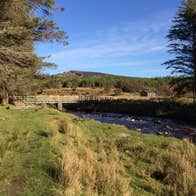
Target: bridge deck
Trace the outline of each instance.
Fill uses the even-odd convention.
[[[114,99],[113,97],[105,96],[80,96],[76,95],[70,96],[52,96],[40,95],[38,96],[18,96],[14,98],[14,101],[17,102],[21,102],[27,104],[50,104],[67,103],[76,103],[86,101],[97,101],[106,100],[110,100]]]

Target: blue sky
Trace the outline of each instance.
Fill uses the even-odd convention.
[[[69,45],[65,46],[53,43],[36,44],[36,52],[41,56],[46,56],[51,55],[48,61],[56,63],[58,68],[47,70],[47,72],[52,74],[71,70],[94,71],[121,75],[147,77],[166,76],[170,73],[161,63],[169,59],[166,47],[168,43],[165,37],[171,25],[171,21],[175,15],[182,0],[94,0],[57,0],[57,5],[65,7],[65,11],[56,13],[53,18],[60,27],[67,32]]]

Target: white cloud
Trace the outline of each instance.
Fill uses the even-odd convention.
[[[59,65],[58,71],[60,71],[71,69],[79,69],[84,68],[99,67],[103,65],[100,62],[104,61],[105,66],[113,65],[113,66],[117,65],[121,66],[126,65],[140,64],[145,63],[145,59],[139,57],[146,55],[150,55],[167,51],[165,47],[166,44],[165,35],[167,31],[169,24],[166,22],[156,18],[153,22],[149,21],[136,21],[133,23],[129,23],[122,25],[117,25],[104,30],[100,30],[94,33],[94,37],[88,38],[83,40],[80,44],[74,45],[74,43],[64,49],[63,50],[53,54],[50,60],[57,63]],[[126,62],[116,63],[114,59],[118,59],[119,58],[124,58],[128,60]],[[137,62],[131,60],[132,57],[137,57],[138,58]]]

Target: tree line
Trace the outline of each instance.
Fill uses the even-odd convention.
[[[43,90],[53,88],[73,88],[71,89],[80,88],[103,88],[107,89],[111,88],[115,88],[119,90],[118,92],[138,93],[142,91],[143,90],[149,90],[155,92],[159,95],[171,96],[173,94],[173,90],[171,86],[170,85],[171,80],[172,82],[172,77],[154,78],[137,78],[125,77],[117,76],[103,75],[98,78],[96,77],[81,77],[83,78],[77,77],[60,77],[52,75],[53,76],[47,75],[43,75],[40,81],[41,86],[40,84],[39,92],[41,93]]]

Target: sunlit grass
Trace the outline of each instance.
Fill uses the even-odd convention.
[[[3,195],[17,193],[24,195],[139,195],[196,195],[195,185],[196,173],[195,167],[196,161],[196,151],[195,146],[186,140],[182,141],[174,138],[166,138],[129,131],[126,127],[106,124],[87,119],[80,119],[72,115],[61,113],[53,109],[42,108],[38,108],[23,110],[19,110],[0,108],[0,194]]]

